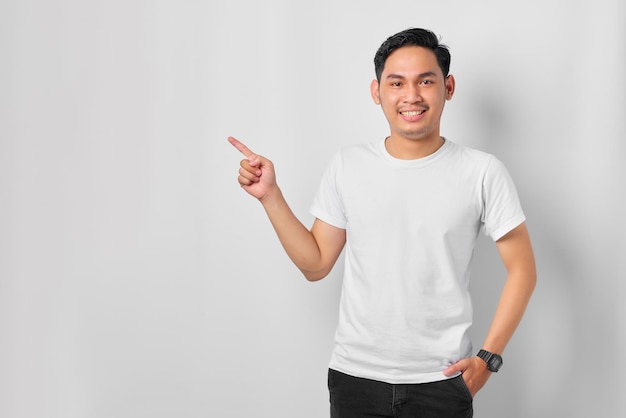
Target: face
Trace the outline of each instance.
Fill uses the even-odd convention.
[[[371,93],[375,103],[381,106],[390,126],[391,132],[391,138],[412,141],[440,141],[439,133],[441,116],[446,100],[450,100],[454,92],[454,79],[451,75],[444,79],[442,71],[439,67],[435,54],[429,49],[416,46],[406,46],[395,50],[386,60],[380,82],[373,80],[371,87]]]

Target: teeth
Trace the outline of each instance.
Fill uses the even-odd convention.
[[[419,111],[415,111],[401,112],[404,115],[408,117],[411,117],[416,116],[424,112],[423,111],[423,110]]]

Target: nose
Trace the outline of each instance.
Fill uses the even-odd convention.
[[[419,85],[408,85],[406,89],[405,100],[408,103],[412,103],[421,102],[423,99],[421,94],[421,90]]]

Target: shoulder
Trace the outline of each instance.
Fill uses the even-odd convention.
[[[452,142],[451,141],[449,155],[451,160],[450,164],[459,169],[464,170],[476,171],[484,173],[494,167],[500,167],[502,164],[494,154],[481,150],[467,146]]]
[[[488,162],[496,158],[494,155],[485,151],[474,148],[464,145],[452,142],[450,142],[451,148],[451,153],[458,158],[462,158],[467,159],[478,162]]]
[[[364,158],[370,155],[373,155],[377,153],[377,143],[362,143],[358,144],[354,144],[345,146],[338,151],[338,154],[343,156],[345,158]]]

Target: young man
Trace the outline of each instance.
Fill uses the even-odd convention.
[[[336,155],[325,173],[311,210],[316,218],[310,231],[293,215],[278,186],[271,161],[253,152],[233,137],[228,140],[247,157],[241,161],[238,180],[243,190],[260,200],[286,252],[308,280],[320,280],[330,272],[345,244],[345,267],[339,319],[329,370],[331,417],[472,417],[472,398],[502,363],[501,355],[522,317],[536,283],[534,258],[524,217],[513,182],[501,162],[491,155],[456,144],[440,135],[440,119],[446,101],[454,95],[455,80],[449,73],[450,54],[433,33],[422,29],[408,29],[388,38],[374,55],[376,78],[371,84],[371,97],[382,109],[391,129],[388,137],[369,144],[348,147]],[[467,333],[472,321],[469,281],[470,262],[477,237],[481,230],[493,239],[508,273],[498,307],[481,349],[475,356]]]

